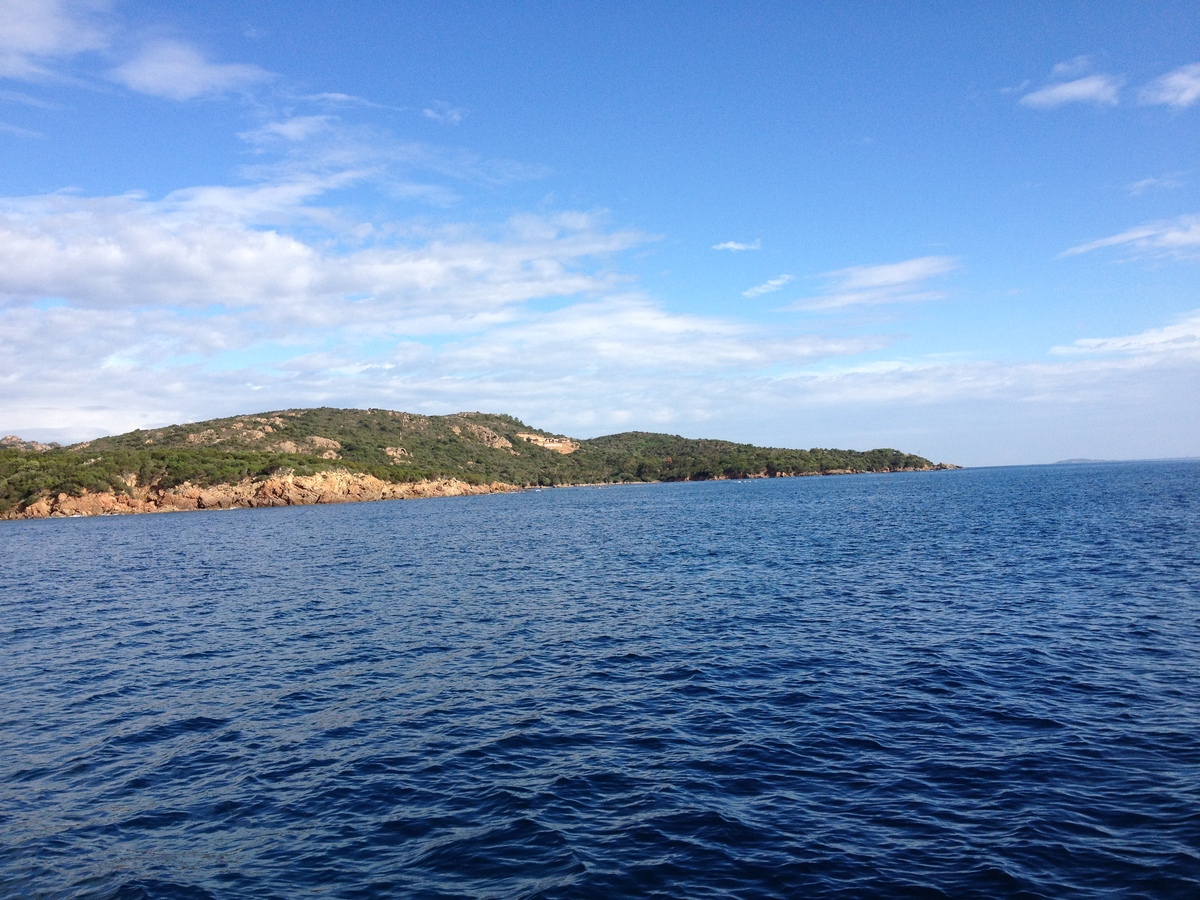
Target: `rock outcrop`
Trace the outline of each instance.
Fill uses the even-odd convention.
[[[194,510],[270,507],[487,494],[519,490],[514,486],[500,483],[472,484],[454,479],[439,479],[408,483],[390,483],[370,475],[343,471],[328,471],[304,476],[286,475],[255,481],[249,479],[233,484],[204,487],[185,484],[173,489],[132,487],[129,494],[106,492],[71,496],[61,492],[57,497],[43,498],[22,509],[12,511],[3,517],[15,519],[126,514]]]
[[[527,442],[564,455],[574,453],[580,446],[579,442],[568,438],[547,436],[539,434],[519,432],[517,437]]]
[[[0,439],[0,448],[5,448],[36,452],[45,452],[61,447],[57,442],[45,443],[34,441],[27,441],[15,435],[7,435]]]
[[[508,449],[512,447],[511,442],[491,429],[475,423],[468,422],[461,425],[450,425],[451,431],[457,435],[464,435],[470,440],[495,449]]]

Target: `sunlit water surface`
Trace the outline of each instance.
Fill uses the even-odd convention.
[[[1200,897],[1200,463],[975,469],[961,472],[551,490],[480,498],[0,524],[0,896],[41,897],[943,897]]]

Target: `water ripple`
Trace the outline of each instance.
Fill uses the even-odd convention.
[[[109,519],[12,522],[0,529],[0,836],[0,897],[348,897],[1197,897],[1200,888],[1200,464],[1024,468],[890,476],[568,490],[434,501]]]

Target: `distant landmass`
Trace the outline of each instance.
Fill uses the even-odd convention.
[[[342,502],[500,492],[545,486],[921,471],[959,468],[895,450],[781,449],[647,432],[629,432],[584,440],[532,428],[512,416],[471,412],[445,416],[427,416],[390,410],[317,408],[282,410],[130,432],[63,447],[8,436],[0,441],[0,518],[28,518]]]
[[[1057,465],[1078,464],[1108,462],[1111,460],[1084,458],[1072,458],[1070,459],[1060,460],[1053,464]]]

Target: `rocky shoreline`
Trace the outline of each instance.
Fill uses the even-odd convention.
[[[186,483],[175,488],[131,486],[128,493],[102,492],[44,497],[24,507],[0,514],[0,520],[10,520],[117,515],[244,508],[257,508],[481,495],[523,491],[525,487],[499,482],[475,484],[449,478],[400,483],[387,482],[368,474],[334,470],[308,475],[282,475],[261,480],[245,479],[236,483],[202,487]],[[840,469],[821,472],[756,474],[740,480],[781,477],[866,474],[860,470]],[[929,467],[885,470],[895,472],[951,470],[962,468],[948,463]],[[609,487],[620,483],[605,482],[555,486],[560,487]],[[735,480],[721,474],[708,480]]]
[[[366,474],[329,471],[308,475],[285,475],[257,481],[248,479],[232,484],[201,487],[185,484],[173,489],[132,487],[129,493],[100,492],[71,496],[63,493],[38,500],[21,509],[12,510],[0,517],[7,519],[29,519],[243,508],[256,508],[488,494],[518,491],[518,487],[498,482],[475,484],[447,478],[408,483],[391,483]]]

